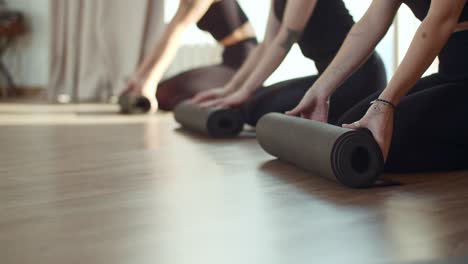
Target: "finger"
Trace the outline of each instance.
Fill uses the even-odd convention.
[[[210,100],[202,103],[199,105],[203,108],[206,108],[213,107],[219,104],[221,100],[219,99],[214,99],[216,100]]]
[[[293,109],[289,111],[288,111],[284,114],[291,116],[299,116],[302,112],[302,107],[303,106],[299,105],[297,106]]]
[[[232,103],[232,101],[225,99],[220,99],[212,106],[217,107],[226,108],[230,108],[230,107]]]
[[[232,102],[228,101],[220,101],[216,106],[223,108],[230,108],[235,106]]]
[[[350,124],[343,124],[342,126],[343,128],[352,129],[359,129],[363,127],[362,122],[363,121],[357,121],[355,122],[354,122]]]
[[[343,124],[342,127],[344,128],[351,129],[355,129],[353,125],[349,124]]]
[[[388,153],[390,152],[390,146],[388,144],[387,145],[383,139],[379,139],[374,136],[375,140],[379,145],[380,149],[382,152],[383,157],[384,161],[387,161],[388,157]]]
[[[198,103],[197,99],[198,100],[196,97],[194,97],[188,100],[187,101],[187,102],[193,104],[197,104]]]
[[[231,100],[225,99],[221,101],[219,105],[220,106],[224,108],[230,108],[237,107],[241,105],[242,105],[243,102],[236,100]]]
[[[206,101],[208,102],[203,102],[198,105],[202,108],[207,108],[211,107],[211,106],[213,102],[211,101]]]
[[[205,93],[200,93],[202,94],[197,94],[191,101],[191,103],[195,103],[196,104],[207,100],[208,98],[209,100],[210,95]]]

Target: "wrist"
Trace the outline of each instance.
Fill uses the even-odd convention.
[[[379,100],[383,100],[388,102],[392,104],[392,105],[396,107],[399,103],[400,99],[400,96],[397,95],[388,91],[389,90],[387,87],[387,89],[383,91],[383,92],[378,98]]]
[[[388,100],[379,98],[375,100],[370,103],[372,105],[378,104],[383,105],[390,108],[395,111],[397,107],[395,104]]]
[[[131,76],[126,76],[124,79],[125,83],[136,84],[140,84],[142,82],[140,77],[133,75],[129,75]]]
[[[254,81],[250,81],[245,83],[241,86],[239,87],[238,91],[243,93],[246,94],[254,94],[258,88],[259,89],[262,85],[262,83],[261,81],[259,85],[257,80]]]
[[[227,95],[228,94],[232,93],[236,91],[236,86],[234,85],[227,84],[229,85],[224,86],[222,89],[223,94]]]
[[[396,110],[395,106],[391,104],[390,104],[385,100],[380,101],[380,99],[376,99],[370,103],[370,107],[369,111],[376,114],[394,114],[394,113]]]
[[[315,97],[320,101],[324,101],[329,103],[330,99],[332,95],[332,93],[322,90],[315,90],[311,88],[310,91],[314,96]]]
[[[251,95],[255,93],[256,89],[249,89],[246,87],[241,87],[237,92],[241,93],[242,94],[250,96]]]
[[[313,86],[309,89],[313,91],[320,99],[326,100],[330,100],[329,99],[333,93],[333,91],[326,88],[327,87],[319,86]]]

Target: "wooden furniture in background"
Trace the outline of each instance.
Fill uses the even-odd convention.
[[[6,81],[6,87],[2,86],[0,93],[1,92],[2,97],[15,96],[16,94],[14,81],[12,75],[2,59],[6,51],[11,45],[14,40],[18,37],[25,33],[25,27],[23,14],[19,12],[11,11],[4,9],[0,9],[0,74],[2,74]]]

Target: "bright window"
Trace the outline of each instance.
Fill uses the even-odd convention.
[[[393,25],[377,48],[377,50],[383,59],[387,69],[388,77],[392,75],[396,66],[396,62],[400,62],[406,52],[414,33],[419,23],[414,17],[409,9],[403,6],[399,14],[399,26],[397,30]],[[299,49],[296,45],[278,70],[271,76],[267,82],[269,84],[288,79],[315,74],[316,70],[314,64],[303,56]],[[247,14],[259,36],[261,40],[264,35],[270,0],[239,0],[239,2]],[[184,34],[183,41],[184,45],[194,46],[195,49],[197,45],[211,45],[215,46],[213,39],[207,34],[198,30],[193,25],[188,32]],[[372,0],[362,0],[358,1],[352,0],[343,0],[356,21],[360,19],[367,9]],[[166,0],[166,22],[171,19],[177,8],[179,1],[170,0]],[[435,72],[437,64],[434,64],[429,72]],[[395,38],[395,34],[398,30],[398,44]],[[219,50],[213,49],[214,53]]]

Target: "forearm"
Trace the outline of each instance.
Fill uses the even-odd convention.
[[[256,65],[254,69],[249,76],[240,89],[252,94],[257,89],[262,86],[264,82],[280,65],[294,44],[299,40],[306,25],[309,22],[318,0],[298,0],[296,1],[289,1],[286,6],[281,24],[274,25],[276,20],[274,12],[271,12],[272,29],[271,29],[267,39],[268,46],[265,50],[263,55]],[[272,1],[272,6],[274,6],[274,1]]]
[[[324,97],[328,97],[364,63],[372,53],[380,40],[384,37],[390,27],[397,12],[401,4],[400,0],[373,0],[369,8],[361,19],[352,28],[334,59],[329,66],[317,81],[312,88]]]
[[[251,93],[252,93],[257,89],[262,86],[265,80],[277,69],[284,59],[288,53],[292,46],[296,41],[300,34],[299,31],[290,31],[287,33],[279,33],[277,37],[266,47],[260,59],[255,61],[255,66],[250,73],[248,77],[240,88]]]
[[[453,23],[444,23],[437,20],[427,19],[420,25],[407,53],[388,85],[380,97],[381,98],[393,102],[394,104],[398,104],[401,98],[408,93],[432,63],[452,33],[454,27]]]
[[[323,95],[328,97],[360,67],[369,57],[373,52],[377,44],[382,37],[381,33],[372,31],[372,27],[368,26],[367,21],[361,21],[354,26],[346,38],[341,48],[331,63],[311,89],[317,89]]]
[[[273,0],[271,2],[271,6],[267,23],[267,28],[265,33],[264,40],[249,56],[242,66],[228,84],[225,86],[226,90],[233,92],[240,88],[252,73],[257,66],[262,57],[264,56],[269,44],[273,39],[276,34],[278,33],[280,24],[276,17],[274,13],[273,6]]]
[[[180,40],[184,30],[185,30],[185,27],[180,25],[175,24],[173,25],[169,25],[168,27],[154,47],[150,53],[139,67],[136,74],[138,79],[142,79],[144,80],[150,78],[154,80],[160,80],[170,65],[176,54],[180,46]]]
[[[136,78],[145,80],[150,78],[156,81],[160,80],[174,58],[179,47],[181,36],[188,26],[199,20],[207,10],[214,0],[181,0],[177,11],[174,17],[169,24],[161,37],[152,50],[149,55],[138,68],[134,77]]]
[[[245,81],[255,68],[257,66],[258,62],[263,56],[265,52],[267,44],[263,43],[258,46],[255,49],[248,57],[246,61],[244,62],[242,66],[236,73],[230,81],[226,84],[225,89],[229,91],[234,91],[243,85]]]

